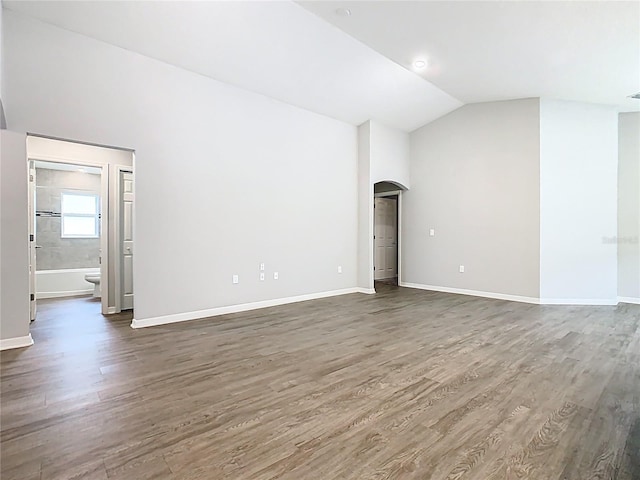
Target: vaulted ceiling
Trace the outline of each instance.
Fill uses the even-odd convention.
[[[640,2],[418,2],[392,1],[316,2],[236,2],[40,1],[3,1],[4,7],[74,32],[325,115],[357,125],[370,118],[409,132],[443,115],[465,103],[541,96],[614,105],[622,111],[640,110],[640,102],[626,97],[640,91]],[[416,72],[411,65],[416,58],[427,59],[428,67]]]
[[[322,1],[299,3],[303,6],[397,63],[411,70],[413,59],[427,58],[429,66],[417,73],[441,89],[466,103],[533,97],[544,97],[614,105],[623,110],[640,110],[640,100],[628,99],[629,95],[640,92],[640,2],[635,1]],[[336,14],[337,9],[349,9],[350,16]]]

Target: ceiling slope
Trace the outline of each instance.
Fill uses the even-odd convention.
[[[303,1],[301,5],[399,64],[409,68],[413,59],[419,56],[428,56],[430,67],[421,74],[435,85],[466,103],[534,97],[545,97],[613,105],[624,111],[640,110],[640,102],[626,97],[640,91],[640,2],[636,1],[319,1],[311,2]],[[349,8],[351,16],[336,15],[337,8]]]
[[[394,128],[411,131],[459,107],[463,103],[293,2],[153,2],[35,1],[31,2],[3,1],[5,7],[40,20],[257,93],[356,125],[372,118]]]

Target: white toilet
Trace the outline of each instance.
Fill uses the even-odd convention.
[[[87,282],[94,284],[94,286],[93,297],[100,298],[101,296],[101,289],[100,284],[101,278],[99,273],[97,274],[88,274],[84,277]]]

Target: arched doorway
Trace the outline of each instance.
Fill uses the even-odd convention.
[[[400,283],[401,275],[401,212],[402,192],[407,189],[398,183],[390,181],[382,181],[374,184],[374,196],[373,203],[374,207],[373,264],[374,286],[382,284],[396,286]]]

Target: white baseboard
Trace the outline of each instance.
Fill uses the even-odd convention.
[[[610,299],[572,299],[570,298],[566,299],[562,298],[558,299],[541,298],[538,302],[542,305],[565,305],[588,306],[614,306],[618,304],[618,298]]]
[[[365,288],[357,287],[356,290],[357,293],[370,294],[376,294],[376,292],[374,288]]]
[[[37,292],[36,297],[38,299],[42,299],[55,298],[76,296],[85,295],[89,295],[93,293],[93,288],[89,289],[83,290],[48,292]]]
[[[437,286],[409,283],[402,282],[399,286],[404,287],[449,293],[467,295],[488,298],[526,303],[545,305],[581,305],[590,306],[617,305],[618,301],[624,301],[619,298],[613,299],[555,299],[531,297],[480,291]],[[628,303],[636,303],[638,299],[634,302],[632,301]]]
[[[141,328],[161,325],[210,317],[259,309],[323,298],[354,293],[361,293],[359,288],[354,287],[345,289],[308,294],[296,296],[241,304],[196,311],[168,315],[148,318],[139,320],[134,318],[131,324],[131,328]]]
[[[639,304],[640,304],[640,297],[618,297],[618,302],[620,303]]]
[[[525,303],[538,304],[540,299],[533,297],[521,296],[497,293],[455,288],[420,284],[401,282],[399,286],[404,287],[418,289],[448,293],[465,295],[481,297],[495,299],[513,301]]]
[[[30,346],[34,344],[31,334],[26,335],[28,336],[17,337],[6,339],[0,339],[0,351],[5,350],[26,347]]]

